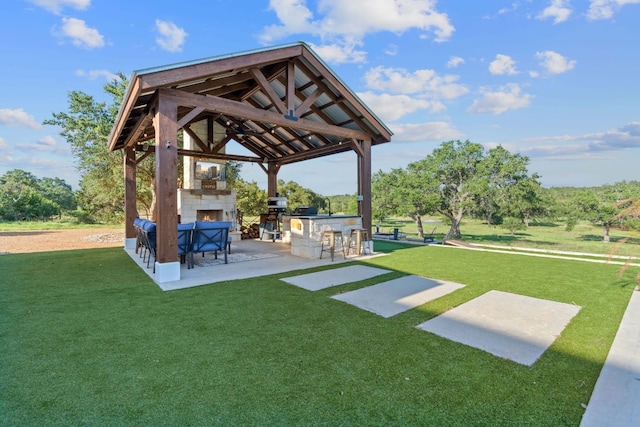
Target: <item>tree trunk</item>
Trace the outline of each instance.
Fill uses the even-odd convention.
[[[528,229],[529,225],[529,215],[526,213],[523,214],[523,220],[526,228],[527,227]]]
[[[151,180],[151,185],[152,199],[150,209],[151,215],[151,219],[149,219],[153,222],[156,222],[157,199],[156,195],[155,180],[153,180],[152,182]]]
[[[609,235],[610,230],[610,226],[609,224],[605,224],[604,229],[604,237],[603,241],[608,243],[609,241],[610,243],[610,233]]]
[[[461,238],[460,227],[460,221],[458,220],[453,219],[452,224],[450,229],[444,238],[444,240],[456,239],[460,239]]]
[[[424,234],[423,225],[421,220],[421,216],[418,214],[414,216],[414,220],[416,224],[419,238],[424,238]]]
[[[444,237],[443,240],[455,239],[459,239],[461,236],[460,229],[460,225],[462,214],[457,214],[454,216],[446,212],[439,212],[449,219],[451,223],[451,227],[447,233]]]

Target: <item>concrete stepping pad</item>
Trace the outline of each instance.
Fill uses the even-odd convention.
[[[311,291],[315,291],[335,286],[360,281],[391,272],[388,270],[360,265],[351,266],[327,270],[318,272],[283,278],[281,280],[294,285]]]
[[[506,359],[529,366],[535,362],[562,332],[571,319],[578,313],[581,307],[575,305],[551,301],[499,291],[490,291],[482,295],[417,326],[422,330],[430,332],[451,340],[477,348]]]
[[[390,317],[450,293],[465,286],[457,283],[435,280],[413,275],[403,277],[364,288],[333,296],[334,299],[346,302],[360,308],[374,313],[386,318]]]

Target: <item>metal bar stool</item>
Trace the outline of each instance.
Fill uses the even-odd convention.
[[[368,233],[367,229],[361,228],[363,229],[351,229],[350,235],[348,239],[348,243],[347,254],[350,253],[352,248],[356,250],[357,255],[365,254],[369,254],[372,252]]]
[[[342,232],[338,230],[325,230],[322,235],[322,239],[321,250],[320,258],[322,259],[323,252],[328,251],[330,252],[331,259],[333,262],[336,246],[336,242],[339,241],[344,258],[346,259],[346,255]],[[325,250],[325,242],[328,246]]]

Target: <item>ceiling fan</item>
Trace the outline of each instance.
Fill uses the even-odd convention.
[[[246,126],[244,122],[235,123],[229,123],[226,129],[227,135],[240,137],[247,136],[258,136],[262,135],[262,132],[257,132],[253,130]]]

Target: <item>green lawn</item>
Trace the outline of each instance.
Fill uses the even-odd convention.
[[[614,249],[617,254],[627,256],[640,256],[640,232],[632,230],[626,230],[610,229],[610,243],[603,242],[604,229],[587,222],[579,222],[572,231],[566,231],[564,222],[556,222],[532,223],[526,230],[516,231],[513,235],[507,230],[499,226],[489,226],[480,220],[464,220],[461,226],[462,240],[472,243],[563,251],[581,252],[606,255]],[[410,238],[417,237],[417,228],[414,222],[407,218],[399,218],[386,222],[380,226],[380,231],[385,232],[392,231],[393,227],[397,227]],[[424,234],[429,234],[436,227],[436,239],[442,239],[451,227],[436,218],[429,218],[423,225]],[[620,244],[623,239],[626,239],[624,244]]]
[[[0,256],[0,425],[123,425],[380,426],[449,425],[472,426],[528,425],[543,426],[578,425],[633,288],[632,272],[619,279],[617,266],[376,241],[376,250],[390,254],[371,260],[368,264],[394,270],[390,274],[313,293],[278,280],[294,273],[221,283],[164,293],[118,248]],[[530,368],[416,329],[415,325],[493,289],[578,305],[583,307],[550,349]],[[334,294],[384,281],[409,273],[464,283],[467,287],[388,320],[328,297]]]

